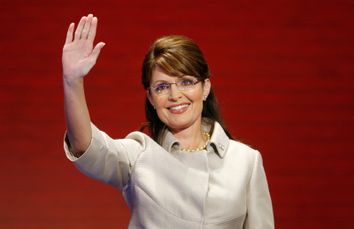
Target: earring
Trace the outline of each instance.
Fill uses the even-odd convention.
[[[206,102],[207,97],[205,94],[203,97],[204,102],[205,100]]]

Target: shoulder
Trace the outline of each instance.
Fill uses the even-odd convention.
[[[228,141],[228,145],[227,150],[225,156],[227,160],[231,160],[235,163],[239,164],[247,165],[247,167],[253,167],[261,158],[260,152],[256,149],[247,144],[244,143],[237,140],[229,139]]]
[[[234,140],[230,139],[229,144],[229,150],[232,151],[237,152],[245,156],[252,158],[260,157],[260,152],[256,149],[249,145],[244,143],[237,140]]]
[[[129,133],[126,137],[122,138],[111,138],[108,134],[103,131],[99,129],[92,123],[92,137],[91,144],[93,149],[90,151],[98,152],[107,151],[116,154],[116,153],[121,155],[126,154],[131,160],[135,160],[140,154],[150,148],[157,143],[146,134],[142,132],[136,131]]]
[[[132,141],[140,147],[142,151],[144,151],[158,147],[162,147],[148,135],[142,132],[138,131],[134,131],[130,133],[124,138],[127,141]]]
[[[226,134],[224,130],[221,125],[217,122],[215,122],[213,132],[211,139],[211,142],[214,143],[218,151],[221,155],[222,157],[225,155],[232,156],[236,156],[249,157],[249,159],[255,158],[259,156],[259,151],[246,144],[241,142],[237,140],[230,139]]]
[[[229,147],[233,149],[234,150],[240,151],[245,153],[248,154],[254,155],[259,154],[259,151],[256,149],[247,144],[244,143],[237,140],[230,139],[229,142]]]
[[[227,155],[232,158],[237,158],[237,160],[242,161],[245,163],[247,163],[250,167],[254,167],[258,165],[263,163],[262,161],[262,157],[260,151],[257,150],[246,144],[236,140],[230,140]]]

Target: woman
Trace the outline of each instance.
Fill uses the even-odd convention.
[[[142,70],[142,82],[146,91],[146,114],[151,137],[141,132],[132,132],[125,139],[114,140],[91,123],[84,95],[83,78],[94,65],[103,46],[102,41],[93,47],[97,24],[97,18],[90,14],[86,17],[82,17],[75,31],[73,22],[69,27],[63,51],[63,70],[65,110],[67,125],[67,132],[64,145],[67,156],[83,173],[121,189],[132,214],[129,228],[267,228],[273,228],[273,216],[271,202],[260,153],[239,142],[233,140],[223,125],[209,79],[209,69],[198,46],[188,38],[180,36],[169,36],[158,39],[152,46],[145,57]]]

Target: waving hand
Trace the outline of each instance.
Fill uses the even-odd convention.
[[[90,14],[86,17],[82,17],[74,34],[74,23],[71,23],[69,27],[67,32],[65,44],[63,48],[62,60],[63,68],[63,75],[65,79],[69,81],[73,80],[77,80],[84,77],[92,68],[95,64],[101,50],[106,43],[100,42],[93,48],[93,43],[95,38],[97,26],[97,18]]]

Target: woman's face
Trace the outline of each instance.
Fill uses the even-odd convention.
[[[175,84],[170,84],[170,88],[166,94],[158,94],[154,92],[154,89],[150,89],[147,94],[148,97],[151,103],[155,108],[159,118],[164,123],[173,131],[177,132],[184,129],[192,127],[201,123],[201,115],[203,107],[203,100],[208,96],[210,89],[210,82],[208,79],[203,82],[199,82],[187,90],[180,91]],[[163,83],[173,83],[182,79],[166,74],[161,68],[157,67],[153,70],[150,85],[154,86]],[[184,79],[197,81],[196,78],[191,76],[183,76]]]

